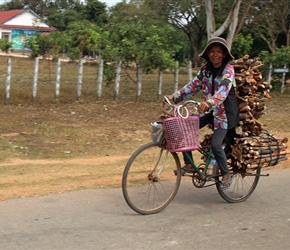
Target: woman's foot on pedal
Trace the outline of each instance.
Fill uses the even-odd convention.
[[[230,175],[230,173],[226,173],[228,174],[223,175],[222,180],[220,182],[220,186],[222,191],[225,191],[226,190],[231,186],[234,175]]]
[[[181,175],[183,176],[188,173],[193,173],[195,171],[193,167],[192,168],[191,164],[188,164],[184,165],[181,169]],[[174,173],[177,174],[177,172],[178,171],[174,170]]]
[[[187,173],[193,173],[195,171],[191,164],[187,164],[185,165],[181,168],[181,172],[183,176]]]

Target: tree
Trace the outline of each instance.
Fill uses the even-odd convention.
[[[241,33],[239,33],[236,37],[232,47],[231,53],[233,54],[235,58],[240,58],[244,56],[245,54],[249,54],[249,52],[251,49],[253,43],[253,39],[251,34],[247,34],[245,35]]]
[[[100,51],[101,47],[101,35],[96,30],[96,26],[88,21],[84,21],[80,22],[76,22],[70,23],[66,31],[58,31],[50,33],[38,33],[35,35],[29,37],[24,45],[32,50],[32,57],[36,57],[40,55],[46,56],[47,55],[51,55],[54,57],[58,57],[62,55],[67,54],[71,60],[78,59],[85,54],[93,54],[94,56]]]
[[[289,37],[290,33],[289,24],[289,17],[290,5],[289,0],[282,0],[278,1],[268,0],[255,0],[251,9],[250,16],[247,20],[248,27],[258,34],[266,43],[271,52],[274,52],[278,47],[277,43],[283,31],[286,36],[286,40],[283,44],[289,46]]]
[[[77,59],[81,57],[85,54],[89,54],[91,51],[94,55],[99,52],[101,44],[100,39],[101,41],[101,35],[97,32],[98,29],[96,25],[86,20],[85,20],[81,22],[77,21],[70,23],[66,31],[64,32],[69,39],[69,40],[66,47],[67,49],[68,56],[72,59]]]
[[[52,55],[54,57],[59,57],[61,53],[63,48],[64,48],[68,41],[68,39],[63,32],[61,32],[55,31],[57,32],[49,33],[37,33],[26,38],[24,46],[27,48],[31,49],[31,57],[34,58],[40,56],[40,55],[45,57],[49,55],[49,56]]]
[[[206,31],[205,14],[205,8],[204,4],[202,0],[145,0],[145,4],[154,12],[160,17],[171,25],[176,29],[182,31],[186,36],[188,40],[188,43],[191,48],[193,52],[193,58],[194,64],[196,67],[199,63],[199,59],[198,55],[201,48],[201,44]]]
[[[5,52],[8,53],[8,52],[12,46],[12,42],[8,42],[6,39],[0,39],[0,50]]]
[[[81,0],[56,0],[52,1],[48,0],[41,0],[43,1],[37,0],[12,0],[1,5],[1,10],[23,9],[25,7],[27,7],[43,18],[48,16],[47,15],[47,9],[53,7],[58,9],[58,10],[62,9],[75,8],[77,6],[81,4]]]
[[[263,62],[266,67],[263,67],[263,73],[268,73],[269,65],[273,65],[273,67],[278,68],[285,68],[283,67],[289,68],[290,66],[290,47],[288,46],[282,46],[281,48],[277,48],[274,52],[264,51],[261,52],[259,56],[260,58]],[[284,90],[284,83],[283,81],[281,86],[281,73],[275,73],[274,71],[274,75],[276,75],[276,77],[272,79],[271,84],[272,85],[274,90],[278,90],[280,88],[282,94]]]
[[[84,8],[84,11],[86,20],[88,20],[98,25],[98,26],[102,26],[108,22],[108,14],[106,10],[107,7],[106,4],[99,2],[101,1],[95,0],[86,0],[86,4]]]
[[[209,0],[205,0],[206,12],[206,19],[207,35],[208,39],[214,36],[220,36],[228,30],[226,39],[228,44],[229,49],[231,49],[232,44],[235,38],[239,32],[243,23],[252,4],[252,0],[248,1],[243,7],[242,15],[240,17],[240,22],[239,20],[239,16],[241,5],[242,0],[235,0],[230,3],[227,1],[220,0],[220,1]],[[217,10],[224,8],[227,4],[231,4],[227,15],[225,19],[221,24],[219,28],[215,28],[217,27],[215,20],[215,17],[217,14],[220,15],[220,10],[215,13],[214,9],[214,5],[215,1],[217,4]],[[237,26],[239,22],[241,25]]]
[[[198,55],[201,50],[205,35],[207,35],[207,39],[213,36],[220,36],[224,34],[227,36],[227,43],[231,49],[232,43],[243,25],[252,2],[252,0],[247,1],[247,3],[242,3],[242,0],[230,0],[232,1],[224,0],[204,0],[206,1],[198,0],[145,0],[145,4],[149,6],[161,16],[164,16],[170,24],[177,28],[185,33],[192,48],[194,55],[194,66],[199,65],[199,59]]]
[[[172,67],[174,64],[174,57],[175,53],[180,47],[176,35],[176,31],[169,25],[157,25],[161,22],[155,15],[151,15],[150,10],[145,6],[135,7],[137,5],[121,3],[112,10],[111,18],[110,21],[104,30],[109,34],[107,38],[108,39],[105,47],[103,51],[103,57],[105,60],[112,61],[119,60],[123,62],[123,66],[125,69],[132,68],[136,69],[136,76],[131,78],[130,74],[126,74],[133,82],[137,83],[137,74],[140,68],[147,72],[158,68],[162,70],[168,67]]]
[[[61,31],[65,31],[71,23],[76,22],[84,20],[83,16],[83,12],[79,12],[73,9],[67,9],[61,12],[52,12],[52,10],[48,10],[49,15],[48,16],[47,21],[49,25],[54,27],[58,30]]]
[[[68,5],[64,3],[58,1],[54,3],[50,3],[46,12],[47,16],[47,22],[52,26],[56,28],[61,31],[65,31],[70,23],[79,21],[80,22],[86,20],[100,27],[101,27],[108,22],[108,16],[107,9],[107,5],[97,0],[86,0],[85,4],[76,3],[74,4]]]

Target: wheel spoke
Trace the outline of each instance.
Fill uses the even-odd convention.
[[[256,187],[258,183],[261,169],[259,168],[253,170],[241,171],[243,170],[233,171],[234,175],[231,186],[226,190],[221,190],[220,183],[221,177],[217,178],[219,180],[216,184],[217,189],[222,198],[229,202],[233,203],[245,201],[252,194]]]
[[[127,163],[123,174],[122,187],[124,197],[128,205],[135,211],[141,214],[150,214],[159,212],[167,206],[172,200],[176,194],[179,187],[181,178],[180,169],[180,164],[179,159],[176,153],[170,153],[165,149],[164,144],[153,142],[145,145],[138,149],[130,158]]]

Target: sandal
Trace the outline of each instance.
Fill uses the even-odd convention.
[[[188,173],[194,173],[194,170],[189,170],[191,169],[186,168],[186,166],[185,166],[181,168],[181,175],[183,176]],[[177,174],[177,172],[178,171],[174,170],[174,173]]]
[[[231,175],[229,178],[223,181],[222,179],[220,182],[220,189],[223,191],[227,190],[230,186],[231,186],[234,175]]]
[[[183,177],[185,174],[191,174],[195,172],[195,170],[194,169],[190,169],[185,166],[187,165],[183,166],[181,169],[181,173]]]

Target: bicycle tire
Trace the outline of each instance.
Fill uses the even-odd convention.
[[[134,152],[128,161],[125,167],[122,178],[122,190],[125,201],[131,209],[140,214],[145,215],[157,213],[164,209],[174,198],[179,188],[181,180],[181,170],[180,161],[176,153],[170,153],[166,148],[166,144],[159,142],[151,142],[142,146]]]
[[[248,199],[252,194],[256,188],[260,177],[261,168],[256,168],[258,169],[251,169],[243,170],[239,169],[231,171],[230,172],[234,175],[233,177],[231,186],[226,190],[222,190],[220,184],[221,176],[217,177],[216,178],[216,187],[218,192],[222,198],[226,201],[230,203],[237,203],[242,202]]]

